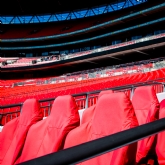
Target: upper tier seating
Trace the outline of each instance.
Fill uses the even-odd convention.
[[[0,58],[3,59],[7,62],[5,64],[1,64],[1,68],[7,68],[28,66],[32,65],[31,66],[37,65],[46,64],[57,61],[65,59],[69,59],[77,57],[83,56],[94,53],[98,50],[101,51],[109,50],[114,47],[113,46],[114,45],[108,46],[97,49],[84,51],[75,53],[72,53],[68,55],[63,56],[59,55],[54,55],[42,57],[23,58],[13,58],[13,60],[9,58]],[[119,65],[116,69],[112,68],[105,71],[106,70],[100,70],[96,72],[95,71],[96,77],[101,77],[104,72],[106,72],[107,75],[121,75],[121,73],[124,74],[130,72],[138,72],[142,71],[147,68],[152,68],[153,65],[149,60],[144,62],[139,62],[139,64],[134,64],[134,67],[132,63],[130,68],[125,66],[124,68]],[[121,45],[122,44],[117,45],[120,47]],[[148,65],[147,63],[148,61]],[[42,67],[41,65],[40,67]]]
[[[68,74],[61,76],[54,77],[38,78],[30,80],[30,82],[29,83],[29,79],[11,80],[4,81],[0,80],[0,87],[5,86],[24,86],[32,84],[37,85],[40,84],[45,84],[46,81],[47,83],[47,84],[63,82],[79,81],[82,80],[92,78],[109,77],[123,75],[127,74],[131,74],[139,72],[144,72],[147,70],[155,70],[154,65],[148,61],[145,61],[145,63],[143,66],[140,61],[138,64],[130,64],[123,66],[115,66],[118,68],[101,68],[99,71],[98,68],[95,69],[72,73],[73,75]],[[2,67],[15,67],[20,65],[18,64],[25,65],[35,65],[33,64],[32,64],[32,60],[39,60],[41,61],[41,57],[35,58],[20,58],[15,62],[13,64],[9,64]],[[53,56],[49,57],[50,58],[54,58],[49,61],[45,61],[47,62],[51,62],[55,57]],[[39,64],[46,62],[42,60],[42,62],[38,63]],[[132,66],[130,67],[129,65],[130,65]],[[47,59],[48,57],[46,56]]]
[[[4,59],[6,62],[6,64],[1,66],[3,68],[21,67],[22,66],[39,65],[52,62],[57,61],[57,58],[54,56],[46,56],[45,58],[43,57],[37,57],[27,58],[23,58],[11,59],[10,61],[10,58],[4,58]],[[3,59],[2,57],[1,61]]]
[[[60,96],[56,98],[54,102],[52,107],[51,114],[45,119],[32,126],[29,131],[26,140],[22,153],[20,160],[20,162],[21,162],[38,157],[54,152],[61,150],[63,147],[66,135],[73,129],[78,126],[79,126],[80,122],[78,111],[78,108],[75,101],[73,97],[69,95],[64,95],[66,96]]]
[[[136,88],[132,99],[132,103],[138,120],[139,125],[145,124],[156,120],[157,118],[158,120],[159,106],[159,102],[157,98],[156,93],[153,86],[144,86]],[[144,159],[149,155],[147,154],[154,154],[155,152],[155,136],[150,136],[150,137],[143,139],[145,140],[138,141],[138,145],[136,157],[136,162],[138,163],[148,161]]]
[[[157,135],[157,140],[156,151],[159,165],[165,165],[165,131],[162,132]],[[162,100],[160,104],[159,119],[164,118],[165,118],[165,100]]]
[[[19,118],[17,118],[13,120],[6,125],[4,127],[1,133],[0,138],[0,164],[3,165],[10,165],[15,163],[19,158],[26,139],[27,134],[30,127],[34,124],[39,121],[43,119],[42,111],[40,110],[38,101],[34,99],[28,99],[30,100],[26,100],[22,108],[22,112]]]
[[[64,148],[68,148],[79,144],[103,137],[109,135],[138,126],[137,120],[134,111],[133,107],[130,100],[129,99],[124,93],[114,93],[112,94],[105,94],[100,97],[96,105],[96,106],[93,118],[91,121],[85,123],[71,131],[68,135],[66,139]],[[117,165],[134,164],[135,157],[136,153],[136,143],[133,144],[103,155],[89,160],[82,163],[80,164],[83,165]]]

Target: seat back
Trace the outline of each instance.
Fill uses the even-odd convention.
[[[93,118],[94,119],[89,122],[85,123],[70,132],[66,138],[65,147],[66,148],[99,138],[116,133],[127,129],[132,128],[138,125],[137,121],[132,104],[128,97],[123,93],[115,93],[113,94],[105,94],[100,97],[97,103],[95,108],[95,112]],[[93,164],[98,165],[122,165],[130,163],[134,163],[135,156],[136,150],[136,144],[133,144],[111,152],[95,158],[89,160],[82,163],[81,164],[85,165],[89,165]],[[73,139],[78,139],[76,140]]]
[[[12,128],[12,132],[6,134],[7,128],[4,127],[3,132],[4,132],[4,136],[2,137],[1,135],[1,146],[0,153],[4,153],[3,156],[2,158],[1,156],[1,164],[4,165],[8,165],[13,164],[15,163],[17,159],[19,159],[28,131],[31,126],[42,119],[43,118],[42,111],[40,110],[38,101],[35,99],[29,99],[25,101],[22,108],[22,112],[19,118],[17,118],[9,123],[10,124],[6,126],[8,127],[11,126]],[[5,143],[8,143],[9,141],[10,145]]]
[[[82,117],[81,124],[83,124],[87,122],[91,122],[89,121],[92,120],[95,108],[96,105],[94,105],[90,107],[85,110],[84,111]]]
[[[159,104],[155,91],[153,87],[154,86],[144,86],[136,88],[132,99],[132,103],[134,107],[135,112],[138,120],[139,125],[145,124],[156,120],[157,118],[158,120]],[[150,136],[152,137],[145,138],[145,139],[138,142],[138,145],[136,159],[137,163],[141,161],[143,161],[143,159],[145,159],[149,152],[151,152],[154,147],[154,144],[155,136]]]
[[[69,131],[73,129],[78,126],[79,126],[80,121],[78,112],[78,108],[75,101],[73,97],[69,95],[65,95],[67,96],[60,96],[56,98],[52,106],[51,113],[47,118],[39,122],[30,128],[24,147],[20,160],[20,162],[21,162],[38,157],[54,152],[59,151],[57,150],[63,149],[63,146],[65,138]]]
[[[98,100],[102,95],[107,94],[113,93],[113,91],[111,90],[104,90],[106,91],[101,91],[98,96]]]
[[[12,120],[6,124],[5,125],[3,128],[3,129],[0,135],[0,164],[2,164],[2,160],[3,160],[12,142],[13,137],[15,134],[19,121],[19,117],[17,118],[16,118]]]
[[[89,121],[93,118],[95,107],[97,105],[94,105],[90,107],[85,110],[84,111],[82,117],[81,125],[82,124],[87,122],[91,122]],[[113,91],[111,90],[107,90],[105,91],[101,91],[98,96],[98,100],[102,95],[107,94],[113,93]]]
[[[157,137],[156,152],[159,165],[164,165],[165,163],[165,139],[164,141],[165,137],[165,131],[162,132],[161,131],[158,135],[157,133]],[[164,118],[165,118],[165,100],[162,100],[160,104],[159,119]]]

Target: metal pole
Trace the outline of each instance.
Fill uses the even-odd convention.
[[[130,100],[132,100],[135,88],[134,87],[133,85],[131,89]]]
[[[163,92],[165,92],[165,84],[163,82]]]
[[[88,107],[88,102],[89,94],[86,94],[86,102],[85,109],[89,108]]]

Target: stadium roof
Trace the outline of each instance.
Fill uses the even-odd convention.
[[[148,1],[149,0],[108,0],[110,1],[105,0],[97,2],[92,0],[88,1],[85,0],[81,1],[69,0],[71,1],[59,0],[41,0],[40,3],[36,0],[32,3],[29,3],[32,1],[30,0],[28,2],[25,0],[24,1],[20,0],[6,0],[2,2],[0,9],[0,24],[16,24],[37,23],[52,22],[61,21],[75,19],[88,17],[107,13],[131,7]],[[5,10],[7,6],[9,9]],[[8,2],[10,5],[5,4]],[[10,4],[10,2],[14,3]]]
[[[0,10],[0,15],[8,15],[12,16],[17,15],[23,15],[40,14],[53,13],[70,11],[82,9],[88,9],[92,7],[97,7],[97,6],[109,4],[115,2],[122,2],[126,0],[102,0],[98,1],[94,0],[3,0],[5,1],[1,1]],[[135,0],[138,2],[142,1],[144,0]],[[132,0],[128,0],[130,1]]]

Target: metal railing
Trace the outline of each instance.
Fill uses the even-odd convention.
[[[135,89],[140,86],[142,86],[153,85],[156,92],[156,93],[160,93],[165,91],[165,83],[160,81],[165,81],[165,78],[160,78],[162,79],[157,79],[157,81],[149,81],[141,83],[139,83],[123,86],[116,87],[104,89],[103,90],[112,90],[115,92],[124,92],[132,99],[133,94]],[[77,94],[71,95],[74,97],[76,102],[79,109],[85,109],[97,103],[97,99],[99,94],[102,90],[97,90],[97,91],[88,92]],[[3,119],[3,124],[7,124],[5,123],[13,119],[17,115],[14,113],[18,113],[17,117],[18,115],[19,117],[20,110],[21,112],[22,103],[18,104],[16,104],[4,106],[0,106],[0,114],[2,117],[2,118],[0,122],[1,124]],[[50,114],[52,105],[55,98],[49,98],[51,99],[47,99],[39,100],[40,104],[40,108],[41,108],[43,112],[43,116],[46,117]],[[18,107],[20,108],[15,111],[12,109]]]
[[[71,165],[76,164],[95,157],[106,153],[117,149],[136,142],[144,138],[158,133],[165,130],[165,118],[164,118],[153,122],[136,127],[128,130],[122,131],[118,133],[101,138],[72,147],[67,149],[62,150],[58,152],[53,153],[31,160],[27,161],[23,163],[20,163],[20,165],[56,165],[54,164],[61,165]]]

